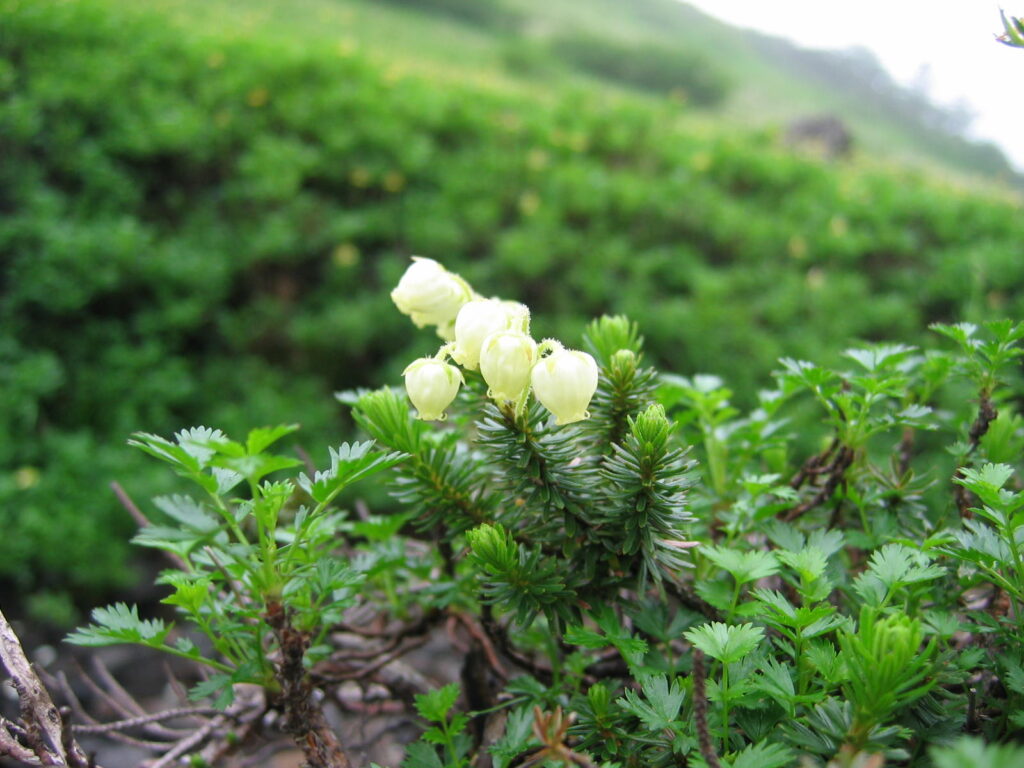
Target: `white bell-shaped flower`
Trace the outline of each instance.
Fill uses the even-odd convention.
[[[461,307],[473,298],[472,288],[461,277],[448,271],[439,263],[431,259],[413,256],[413,262],[404,273],[397,286],[390,294],[393,301],[401,312],[411,317],[416,326],[437,325],[439,334],[446,338],[451,338],[454,321]]]
[[[589,418],[587,408],[596,390],[598,381],[598,367],[593,357],[585,352],[558,348],[550,355],[540,360],[532,370],[531,381],[536,398],[556,417],[556,423],[560,425],[572,423]]]
[[[461,308],[455,321],[454,332],[455,346],[451,355],[460,365],[472,371],[478,368],[481,347],[485,339],[494,332],[512,329],[526,332],[529,325],[529,309],[521,303],[492,299],[477,299],[467,303]]]
[[[403,373],[408,394],[418,413],[418,417],[423,420],[445,420],[445,409],[453,402],[463,381],[462,373],[454,366],[432,357],[418,359],[405,368]]]
[[[511,401],[518,401],[529,386],[531,370],[537,358],[537,344],[528,334],[517,330],[506,330],[493,333],[486,337],[481,346],[479,361],[480,371],[489,388],[488,395],[498,402]]]

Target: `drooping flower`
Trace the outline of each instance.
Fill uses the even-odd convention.
[[[473,291],[466,281],[459,276],[446,270],[442,265],[431,259],[413,256],[413,262],[406,270],[395,289],[389,294],[399,310],[410,317],[417,327],[436,325],[440,336],[450,340],[453,334],[454,321],[461,307],[473,298]]]
[[[537,344],[528,334],[517,330],[506,330],[493,333],[486,337],[481,346],[479,361],[480,371],[489,388],[488,395],[498,402],[511,401],[518,402],[529,386],[531,370],[537,358]]]
[[[598,381],[598,367],[593,357],[585,352],[558,348],[550,355],[540,360],[532,370],[531,381],[536,398],[556,417],[556,423],[560,425],[572,423],[588,418],[587,408],[596,390]]]
[[[416,360],[403,370],[407,392],[418,413],[418,417],[423,420],[444,420],[446,416],[444,411],[454,400],[463,381],[462,373],[454,366],[433,357],[424,357]]]
[[[529,323],[529,309],[521,303],[493,299],[477,299],[467,303],[460,309],[454,325],[455,346],[451,356],[461,365],[470,370],[474,370],[478,367],[481,347],[485,339],[494,332],[512,329],[527,332]]]

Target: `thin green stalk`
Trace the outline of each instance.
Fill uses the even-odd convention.
[[[794,644],[795,654],[795,661],[797,677],[797,691],[798,695],[805,695],[807,686],[807,670],[804,658],[804,640],[798,628],[795,633],[795,640]]]
[[[158,647],[160,650],[165,652],[191,661],[200,663],[222,672],[229,674],[235,672],[235,668],[221,662],[201,656],[197,656],[190,654],[165,644]]]
[[[715,435],[714,425],[707,419],[702,416],[702,430],[704,435],[705,449],[707,456],[711,485],[717,496],[721,497],[725,495],[727,482],[726,471],[726,460],[724,447]]]
[[[728,695],[729,687],[728,663],[723,662],[722,671],[722,682],[721,691],[723,712],[722,719],[723,719],[721,736],[722,742],[722,755],[728,753],[729,749],[728,737],[729,731],[729,699]]]
[[[1014,532],[1010,524],[1009,514],[1003,513],[1003,534],[1013,559],[1017,578],[1017,593],[1020,594],[1020,586],[1024,581],[1024,566],[1017,546]],[[1018,629],[1019,636],[1024,639],[1024,616],[1021,611],[1021,600],[1011,592],[1010,594],[1011,606]]]
[[[394,572],[389,568],[382,573],[382,584],[388,603],[391,607],[392,611],[398,616],[403,617],[404,613],[395,586]]]
[[[737,609],[741,592],[742,583],[734,577],[735,584],[732,599],[729,610],[730,618],[734,618],[736,614]]]

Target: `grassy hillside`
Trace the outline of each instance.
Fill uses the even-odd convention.
[[[652,48],[676,49],[696,54],[701,65],[721,75],[729,84],[727,98],[712,112],[729,122],[749,126],[781,126],[798,117],[824,113],[836,115],[851,127],[862,156],[922,166],[938,173],[954,172],[958,177],[994,179],[1020,186],[1021,180],[994,145],[969,141],[958,136],[950,116],[893,82],[866,52],[833,53],[801,49],[785,41],[732,27],[675,0],[563,0],[557,4],[532,0],[428,0],[416,3],[403,0],[307,0],[299,5],[281,0],[254,0],[241,6],[229,0],[166,0],[156,5],[193,35],[197,26],[239,37],[255,32],[337,42],[344,49],[359,50],[398,71],[414,71],[441,81],[470,82],[493,89],[527,91],[538,98],[558,98],[565,88],[599,89],[615,96],[638,97],[637,88],[568,66],[557,45],[566,34],[635,45],[640,59],[651,56]],[[490,16],[480,8],[500,9]]]
[[[1024,313],[1024,266],[1018,256],[1024,230],[1018,204],[1001,192],[968,191],[923,176],[798,157],[780,148],[771,131],[750,132],[682,114],[677,102],[561,70],[557,81],[508,75],[491,27],[380,3],[365,6],[316,0],[295,4],[175,0],[144,7],[118,0],[82,0],[54,5],[0,0],[4,21],[0,38],[0,255],[11,275],[0,310],[0,425],[11,438],[0,447],[0,576],[26,594],[107,588],[127,578],[126,541],[131,524],[105,486],[119,478],[139,500],[166,488],[168,481],[122,446],[133,429],[164,433],[201,422],[236,432],[271,422],[302,422],[304,447],[315,456],[353,433],[330,396],[337,389],[395,383],[409,358],[435,351],[436,339],[413,333],[386,298],[413,253],[432,256],[461,272],[479,289],[529,301],[538,335],[576,340],[589,317],[621,311],[640,321],[652,360],[681,373],[722,374],[747,404],[781,355],[832,361],[853,338],[927,344],[926,323]]]

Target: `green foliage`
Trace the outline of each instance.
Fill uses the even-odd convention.
[[[506,32],[515,32],[522,22],[522,15],[499,0],[386,0],[386,2],[407,6],[419,12],[444,15],[466,24]]]
[[[217,672],[193,689],[192,698],[213,697],[220,708],[232,702],[234,684],[248,682],[273,690],[278,685],[273,658],[280,655],[288,633],[294,630],[305,635],[304,656],[310,664],[326,656],[325,638],[346,609],[354,605],[358,589],[373,572],[373,558],[340,559],[331,552],[344,528],[344,514],[329,508],[332,500],[347,486],[397,464],[405,454],[372,451],[372,443],[345,444],[330,451],[330,468],[310,476],[292,471],[299,462],[266,452],[277,442],[296,431],[295,425],[253,429],[244,443],[232,441],[222,431],[201,426],[177,432],[173,440],[138,432],[129,443],[162,462],[200,489],[200,497],[174,495],[153,500],[168,522],[143,527],[135,543],[167,552],[181,569],[164,571],[158,581],[172,590],[162,602],[175,607],[209,642],[213,652],[204,652],[186,635],[169,642],[171,628],[159,619],[141,619],[136,607],[120,604],[92,611],[93,624],[68,636],[68,642],[89,647],[133,642],[203,664]],[[291,477],[271,481],[266,475],[288,472]],[[249,490],[237,497],[244,482]]]
[[[677,371],[717,371],[730,382],[734,405],[747,405],[779,355],[834,364],[834,350],[854,337],[918,344],[927,322],[982,321],[994,312],[1020,313],[1022,270],[1015,253],[1024,229],[1014,204],[880,171],[830,167],[782,151],[769,134],[708,133],[679,122],[677,107],[626,98],[612,102],[587,90],[544,101],[489,88],[398,77],[369,57],[318,41],[287,44],[265,30],[245,40],[229,39],[214,28],[190,35],[151,9],[109,0],[38,5],[4,0],[0,48],[0,122],[4,127],[0,246],[10,276],[0,312],[0,425],[10,438],[0,450],[0,520],[8,534],[0,544],[0,575],[25,595],[36,589],[96,592],[129,579],[125,544],[132,523],[114,498],[95,489],[117,478],[139,499],[171,491],[168,479],[117,446],[135,429],[165,435],[182,423],[217,423],[234,432],[260,422],[303,423],[307,454],[325,451],[342,422],[323,393],[398,379],[398,360],[426,350],[388,309],[386,293],[411,251],[441,257],[487,292],[505,286],[529,299],[549,334],[573,338],[592,314],[626,311],[644,327],[646,363]],[[616,430],[650,395],[625,379],[647,375],[624,355],[601,386]],[[878,403],[879,417],[910,418],[893,403]],[[634,391],[637,402],[621,404],[622,391]],[[475,0],[458,8],[500,7]]]
[[[692,485],[692,463],[683,460],[684,450],[671,445],[669,439],[672,428],[662,405],[652,404],[635,417],[627,417],[628,433],[621,444],[609,441],[614,453],[606,459],[600,473],[614,489],[602,517],[605,531],[625,555],[642,554],[645,572],[660,580],[662,570],[680,568],[685,561],[685,549],[693,544],[685,540],[685,532],[692,517],[685,505],[686,490]]]
[[[684,692],[678,680],[673,680],[670,687],[667,679],[664,675],[651,677],[640,680],[642,696],[632,689],[625,690],[624,697],[615,701],[623,710],[640,718],[650,731],[674,730],[685,696]]]
[[[672,93],[687,101],[699,106],[713,106],[723,101],[730,90],[729,78],[714,61],[699,52],[674,46],[626,43],[585,33],[565,34],[551,43],[553,54],[568,64],[597,77],[662,94]]]
[[[178,431],[172,439],[137,432],[130,442],[200,489],[198,497],[175,494],[153,500],[163,519],[139,532],[136,543],[165,551],[179,565],[158,580],[171,591],[165,598],[205,638],[211,650],[122,604],[93,612],[94,622],[68,639],[84,646],[136,643],[209,666],[211,674],[190,693],[227,707],[239,682],[278,690],[290,638],[300,638],[300,659],[311,665],[331,654],[330,631],[357,600],[384,615],[465,622],[531,676],[503,680],[504,690],[478,713],[459,710],[460,688],[454,683],[415,697],[416,710],[428,723],[420,740],[408,746],[404,768],[466,768],[481,746],[471,718],[511,710],[490,751],[501,766],[521,760],[663,766],[712,758],[727,766],[784,766],[801,757],[857,765],[876,757],[924,767],[926,747],[950,743],[967,728],[979,728],[991,739],[1013,737],[1024,724],[1024,578],[1019,455],[1011,465],[986,460],[984,434],[997,417],[991,404],[1011,399],[1020,332],[1014,323],[989,323],[982,339],[966,326],[940,329],[958,348],[925,356],[902,344],[848,349],[841,367],[786,360],[752,413],[731,404],[731,392],[719,378],[663,376],[639,366],[644,352],[637,327],[621,316],[591,322],[586,343],[599,360],[594,408],[584,424],[560,425],[534,401],[490,402],[472,371],[443,428],[413,420],[406,400],[391,388],[339,395],[374,441],[341,444],[324,471],[304,471],[277,446],[296,431],[293,425],[252,430],[243,442],[204,426]],[[349,485],[390,468],[402,513],[349,519],[331,505]],[[803,458],[786,414],[808,403],[820,409],[823,450]],[[911,455],[916,435],[951,447],[937,483],[916,478],[916,465],[938,454]],[[964,380],[978,389],[977,413],[962,409],[957,419],[934,407]],[[969,741],[933,753],[936,762],[979,751]],[[690,436],[704,452],[703,466],[685,458]],[[980,678],[999,682],[982,689],[971,687]],[[1003,759],[982,749],[979,760]]]
[[[959,768],[970,765],[974,768],[1013,768],[1021,763],[1024,758],[1024,749],[1015,745],[985,744],[981,739],[965,737],[952,746],[932,749],[931,754],[936,768]]]
[[[513,613],[517,624],[526,626],[542,613],[554,633],[581,620],[585,606],[607,602],[621,585],[643,585],[683,566],[691,543],[687,534],[691,520],[685,495],[693,480],[691,463],[683,459],[685,449],[672,440],[673,426],[661,404],[648,404],[653,374],[635,369],[642,351],[638,331],[626,318],[606,318],[590,325],[587,342],[603,359],[598,374],[608,396],[602,407],[595,407],[584,430],[575,425],[561,428],[535,400],[522,409],[480,401],[482,385],[472,377],[462,405],[478,412],[473,424],[471,412],[456,410],[451,421],[467,428],[472,424],[474,446],[467,445],[457,430],[428,439],[429,430],[411,417],[407,404],[388,388],[345,399],[355,405],[355,419],[381,444],[410,453],[394,487],[399,498],[414,505],[424,528],[449,541],[465,531],[472,561],[481,572],[484,595],[489,602]]]
[[[475,563],[489,576],[485,586],[485,593],[494,601],[515,606],[517,623],[528,625],[539,612],[544,612],[550,623],[556,626],[559,619],[567,622],[575,616],[573,603],[574,593],[564,583],[557,563],[550,559],[544,559],[540,547],[528,552],[520,547],[500,525],[496,526],[485,524],[466,533]]]
[[[853,707],[853,719],[849,736],[850,744],[858,749],[864,746],[872,729],[885,722],[898,706],[907,706],[928,692],[936,683],[933,666],[936,643],[934,639],[922,648],[923,634],[920,622],[901,613],[882,617],[867,605],[861,609],[857,633],[846,631],[839,634],[840,660],[845,666],[849,677],[842,690]]]
[[[763,631],[760,627],[744,624],[729,626],[719,622],[713,622],[686,632],[685,637],[705,654],[726,664],[738,662],[754,650],[763,638]]]
[[[406,759],[402,762],[402,768],[462,768],[471,764],[468,759],[470,740],[464,732],[470,718],[462,712],[453,712],[453,708],[460,695],[459,684],[453,683],[430,692],[415,695],[415,707],[421,717],[434,724],[425,731],[421,740],[408,746]],[[443,748],[443,760],[435,750],[438,746]]]
[[[1003,43],[1015,47],[1024,47],[1024,21],[1019,18],[1007,15],[1002,9],[1000,11],[1004,28],[1004,34],[996,38]]]
[[[99,646],[120,643],[136,643],[160,647],[170,631],[161,620],[141,620],[136,607],[119,603],[106,608],[97,608],[91,613],[94,624],[69,636],[69,641],[86,646]]]
[[[396,497],[405,503],[415,506],[418,512],[417,525],[424,529],[434,528],[444,523],[454,534],[486,519],[498,499],[484,490],[485,474],[449,439],[433,439],[424,423],[414,418],[404,397],[390,389],[386,388],[351,398],[341,398],[356,405],[353,412],[356,422],[376,439],[408,454],[397,483]]]

